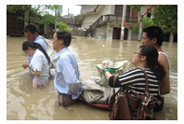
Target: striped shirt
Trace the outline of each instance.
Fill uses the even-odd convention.
[[[126,86],[131,90],[136,93],[140,95],[143,95],[145,91],[146,83],[144,74],[142,70],[138,68],[134,68],[129,70],[123,74],[116,77],[115,87],[124,87]],[[157,96],[158,96],[159,86],[159,82],[156,77],[156,76],[150,68],[142,68],[146,71],[148,78],[148,84],[150,95]],[[109,80],[109,84],[112,88],[113,86],[113,82],[114,76],[111,76]]]

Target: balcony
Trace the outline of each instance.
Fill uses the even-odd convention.
[[[96,28],[97,27],[101,25],[103,25],[107,23],[108,22],[114,22],[112,21],[121,22],[122,20],[122,16],[108,15],[104,15],[102,16],[95,22],[90,26],[90,29],[95,30]],[[138,19],[136,18],[129,17],[125,17],[125,22],[128,23],[137,23],[138,21]]]
[[[122,16],[108,15],[104,15],[106,16],[102,16],[102,21],[110,22],[113,21],[120,21],[121,23],[122,19]],[[138,19],[136,18],[129,17],[125,17],[125,22],[133,23],[137,23],[138,21]]]

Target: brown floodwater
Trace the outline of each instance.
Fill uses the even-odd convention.
[[[45,88],[39,89],[34,89],[32,86],[32,79],[33,78],[29,77],[28,69],[23,69],[21,65],[22,63],[27,61],[27,57],[22,56],[22,52],[21,47],[22,43],[26,40],[24,37],[7,37],[7,119],[10,120],[109,120],[109,111],[105,110],[98,109],[85,104],[83,102],[79,102],[69,107],[65,108],[58,105],[57,100],[57,92],[55,88],[54,89],[53,79],[49,81],[49,85]],[[88,79],[92,76],[98,76],[96,65],[101,63],[105,59],[110,59],[114,61],[120,61],[126,59],[131,62],[133,56],[133,52],[137,50],[141,43],[136,41],[124,41],[114,40],[96,39],[77,37],[73,39],[71,44],[69,48],[75,55],[78,61],[79,68],[81,77],[84,81]],[[171,86],[171,90],[169,94],[165,95],[165,102],[163,110],[160,112],[155,113],[156,119],[163,120],[177,120],[177,81],[178,83],[177,74],[177,43],[172,43],[164,42],[162,47],[165,52],[169,55],[171,70],[170,75]],[[55,71],[53,68],[51,72],[53,76]],[[129,67],[133,67],[132,63]]]

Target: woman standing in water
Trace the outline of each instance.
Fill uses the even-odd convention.
[[[33,86],[34,88],[41,87],[45,87],[47,85],[48,81],[49,73],[50,63],[50,59],[45,51],[41,46],[40,44],[34,43],[29,41],[25,41],[22,45],[22,49],[24,54],[27,55],[29,55],[33,57],[31,63],[29,63],[29,67],[31,70],[31,72],[34,76],[33,82]]]
[[[116,77],[111,75],[111,74],[108,70],[107,65],[109,64],[102,64],[102,68],[104,69],[104,73],[108,81],[110,86],[113,87],[113,81],[115,78],[115,87],[123,87],[127,86],[128,89],[137,94],[142,95],[144,94],[146,84],[145,77],[143,72],[140,68],[144,69],[147,74],[148,78],[148,83],[150,94],[150,95],[157,96],[159,95],[159,81],[162,81],[165,75],[165,72],[163,66],[159,64],[158,59],[158,53],[155,47],[143,45],[139,47],[139,48],[134,54],[133,56],[132,63],[135,67],[135,68],[129,70],[123,74]],[[130,95],[134,96],[133,94]]]

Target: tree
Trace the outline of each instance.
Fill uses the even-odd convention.
[[[62,6],[60,5],[33,5],[35,6],[29,5],[7,5],[7,12],[13,14],[20,13],[20,16],[19,14],[18,19],[23,20],[25,21],[23,22],[28,22],[28,24],[32,23],[45,24],[52,24],[56,22],[58,16],[61,16],[62,10]],[[57,10],[57,14],[56,15],[52,15],[52,12],[54,9]]]
[[[163,29],[165,32],[168,31],[172,32],[177,33],[177,5],[157,5],[156,9],[155,9],[153,14],[154,16],[153,20],[156,25],[163,27]]]
[[[143,17],[143,24],[144,28],[151,26],[156,26],[155,22],[151,19],[147,17]]]
[[[138,39],[140,42],[141,38],[142,28],[143,14],[143,5],[131,5],[131,6],[134,10],[138,12],[139,10],[139,23],[138,28],[139,26],[138,31]]]
[[[56,19],[55,22],[55,28],[56,30],[57,22],[57,17],[61,17],[62,12],[63,10],[62,9],[62,5],[46,5],[45,7],[54,12],[55,14]]]
[[[62,22],[57,23],[55,24],[57,25],[59,30],[64,30],[69,32],[70,30],[68,27],[68,25]]]
[[[147,17],[143,17],[143,21],[142,21],[144,29],[145,28],[151,26],[156,26],[156,25],[153,21],[152,19],[151,21],[151,19]],[[132,29],[133,33],[138,33],[139,28],[139,24],[134,28]]]
[[[149,21],[154,25],[156,25],[162,27],[164,32],[170,31],[171,32],[177,33],[177,6],[175,5],[157,5],[153,12],[153,17],[152,21],[154,22]],[[131,9],[132,7],[135,11],[140,12],[140,8],[144,5],[131,5]],[[148,23],[149,19],[147,17],[147,19],[145,18],[147,21]],[[146,14],[145,12],[144,15]]]
[[[61,17],[62,13],[63,10],[62,5],[45,5],[45,8],[50,9],[48,10],[54,12],[56,17]]]
[[[152,22],[148,20],[150,19],[146,19],[146,22],[148,22],[144,24],[144,28],[145,27],[149,26],[148,23],[152,25],[160,26],[162,28],[164,32],[170,32],[170,41],[173,41],[174,36],[173,33],[177,33],[177,5],[157,5],[153,12],[153,18],[151,19],[150,20],[154,21]],[[134,10],[138,12],[138,10],[144,5],[131,5],[131,6]],[[145,14],[147,13],[143,14],[143,17]]]
[[[80,18],[80,14],[79,14],[75,16],[74,15],[75,20],[78,20]]]

